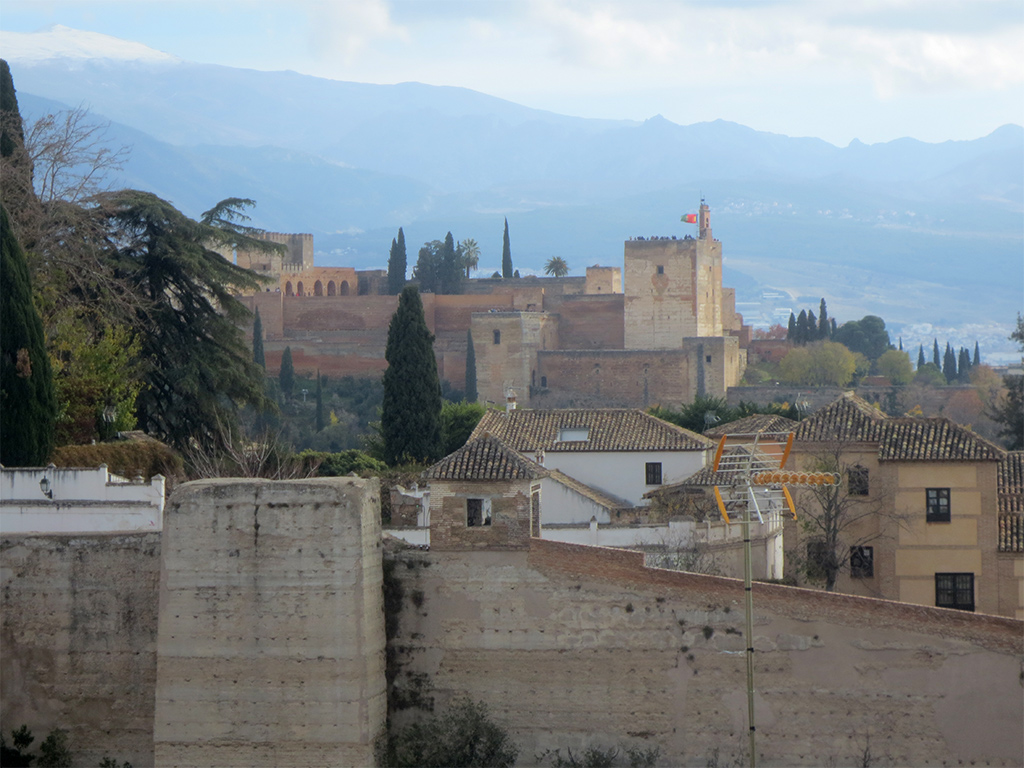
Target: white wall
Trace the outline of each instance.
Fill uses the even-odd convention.
[[[68,533],[95,533],[162,530],[165,480],[160,474],[147,481],[134,481],[109,473],[106,464],[94,469],[75,469],[57,468],[52,465],[46,468],[4,469],[0,472],[0,532],[5,534]],[[49,484],[50,496],[45,495],[39,483],[45,478]]]
[[[646,485],[645,466],[647,462],[662,462],[662,485],[684,480],[702,468],[705,463],[706,451],[691,451],[607,452],[568,452],[548,451],[544,458],[544,467],[556,469],[588,485],[639,506],[646,505],[643,494],[658,487]]]
[[[588,524],[594,516],[599,523],[610,523],[611,519],[609,510],[554,479],[546,476],[541,481],[541,527],[551,524]]]

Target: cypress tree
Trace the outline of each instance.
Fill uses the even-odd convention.
[[[322,431],[325,425],[322,391],[322,380],[320,370],[317,368],[316,381],[315,398],[316,402],[315,419],[315,426],[316,432]]]
[[[921,369],[925,364],[925,359],[923,349],[923,343],[919,347],[919,353],[917,363],[917,370]]]
[[[797,334],[797,343],[801,345],[807,344],[808,336],[808,319],[806,310],[801,310],[801,311],[797,318],[796,328]]]
[[[818,340],[818,321],[812,310],[808,310],[807,317],[807,331],[806,344]]]
[[[393,239],[388,262],[388,295],[396,295],[400,293],[406,282],[407,258],[405,239],[403,230],[400,226],[397,237]]]
[[[943,364],[942,371],[945,376],[948,383],[952,383],[957,377],[956,362],[956,356],[948,342],[947,343],[943,358]]]
[[[284,351],[282,357],[279,375],[279,382],[282,392],[290,399],[294,386],[294,371],[291,348],[287,345]]]
[[[513,264],[511,255],[508,222],[506,216],[504,226],[502,260],[502,278],[512,278],[514,274]]]
[[[972,363],[972,367],[977,366],[981,364],[980,357],[980,349],[977,340],[974,349],[974,354]]]
[[[796,325],[796,318],[792,310],[788,321],[787,334],[787,341],[791,343],[796,343],[797,326]]]
[[[475,356],[475,350],[471,332],[467,329],[467,343],[466,364],[465,387],[465,397],[466,401],[472,403],[476,402],[478,398],[477,383],[477,376]]]
[[[263,340],[263,331],[259,309],[257,306],[255,313],[253,331],[253,358],[255,363],[265,370],[266,368]]]
[[[899,339],[898,346],[899,351],[903,351],[902,337],[900,335]]]
[[[0,273],[3,289],[0,293],[0,408],[3,422],[0,426],[0,462],[6,466],[43,466],[48,462],[52,449],[57,407],[52,371],[46,349],[42,323],[33,303],[29,272],[23,251],[13,232],[6,208],[0,205]]]
[[[8,64],[5,60],[0,59],[0,179],[0,199],[8,211],[9,219],[24,238],[25,220],[38,205],[33,188],[33,171],[32,160],[25,150],[23,125],[13,81]],[[21,244],[23,255],[25,247],[32,248],[32,241]]]
[[[958,356],[958,381],[961,383],[969,383],[969,378],[971,366],[970,354],[966,347],[961,347]]]
[[[434,337],[428,330],[419,293],[415,286],[406,286],[402,291],[397,309],[390,322],[385,355],[388,365],[383,377],[383,395],[381,425],[385,461],[391,466],[408,461],[431,462],[441,457],[442,448],[440,418],[442,401],[433,346]]]
[[[817,335],[819,339],[826,339],[830,337],[830,331],[831,329],[827,312],[826,302],[823,296],[820,301],[818,323],[818,333]]]
[[[459,254],[456,249],[451,231],[446,234],[440,253],[439,276],[439,293],[452,295],[461,293],[463,275],[462,264]]]
[[[830,328],[829,337],[830,339],[834,337],[837,331],[837,324],[835,318],[830,318]]]
[[[937,342],[937,337],[933,341],[933,359],[932,361],[938,370],[942,371],[942,360]]]

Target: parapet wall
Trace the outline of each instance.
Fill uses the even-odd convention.
[[[661,766],[744,765],[747,740],[743,584],[737,580],[644,568],[641,554],[531,539],[528,552],[396,552],[398,575],[407,596],[392,645],[401,671],[395,682],[399,691],[429,676],[437,709],[462,695],[485,701],[496,720],[509,728],[524,757],[555,749],[628,745],[659,748]],[[1014,620],[757,583],[755,587],[755,671],[758,765],[770,766],[860,765],[865,749],[886,765],[1018,765],[1024,750],[1024,706],[1020,685],[1024,624]],[[399,718],[414,719],[415,711],[404,711]]]
[[[180,485],[168,502],[160,586],[154,748],[156,766],[374,765],[386,717],[379,485],[375,479],[332,478],[300,481],[210,480]]]

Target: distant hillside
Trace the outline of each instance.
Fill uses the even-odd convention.
[[[792,296],[823,295],[848,318],[876,312],[892,322],[974,323],[983,305],[986,318],[1010,321],[1021,304],[1024,208],[1024,128],[1007,125],[978,140],[930,144],[908,139],[870,146],[855,142],[843,149],[814,138],[790,138],[723,121],[680,126],[658,116],[641,123],[574,118],[531,109],[469,90],[416,84],[376,85],[330,81],[287,72],[258,72],[155,57],[151,60],[61,59],[10,62],[22,108],[29,119],[60,104],[83,104],[114,122],[113,133],[135,149],[120,183],[152,190],[195,215],[223,196],[237,195],[257,198],[256,222],[273,230],[314,232],[321,262],[382,268],[392,236],[403,225],[413,262],[418,244],[452,231],[457,239],[473,237],[482,245],[481,271],[499,268],[502,221],[508,215],[516,268],[538,272],[551,255],[561,255],[577,274],[588,264],[621,262],[623,239],[637,235],[688,233],[679,215],[694,210],[702,193],[711,205],[714,233],[725,244],[726,280],[738,286],[740,301],[753,301],[762,287],[786,289]]]

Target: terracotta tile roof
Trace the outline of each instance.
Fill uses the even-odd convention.
[[[472,437],[463,447],[441,460],[424,471],[424,476],[429,479],[438,480],[500,480],[533,479],[544,476],[546,472],[541,466],[517,453],[494,436]]]
[[[625,500],[618,498],[587,485],[555,469],[548,469],[547,476],[551,479],[570,489],[601,506],[609,510],[632,508],[633,504]]]
[[[795,440],[799,442],[824,442],[831,441],[854,442],[879,442],[881,435],[881,427],[887,418],[885,414],[851,392],[848,392],[800,423],[795,430],[796,435]]]
[[[968,429],[945,418],[935,417],[931,418],[890,418],[884,423],[878,453],[879,460],[914,461],[970,461],[999,460],[1003,455],[1003,450],[985,440]]]
[[[680,451],[706,450],[714,446],[713,442],[690,431],[664,421],[637,409],[591,409],[535,410],[520,409],[509,412],[489,410],[474,430],[473,438],[488,433],[497,436],[513,449],[520,452],[557,451],[593,452],[598,451]],[[562,429],[589,429],[588,440],[559,441],[559,436]]]
[[[717,426],[704,432],[705,437],[718,439],[727,434],[752,434],[793,432],[799,423],[783,416],[772,414],[754,414],[738,420]]]
[[[998,509],[1000,516],[1000,551],[1022,551],[1021,549],[1007,550],[1002,550],[1004,517],[1016,516],[1016,536],[1017,546],[1020,547],[1020,518],[1024,511],[1024,452],[1020,451],[1007,452],[1000,461],[997,470],[997,487]],[[1007,520],[1006,524],[1011,531],[1014,524],[1013,520]]]
[[[1000,514],[999,519],[998,542],[998,551],[1019,553],[1024,552],[1024,515],[1019,514]]]

